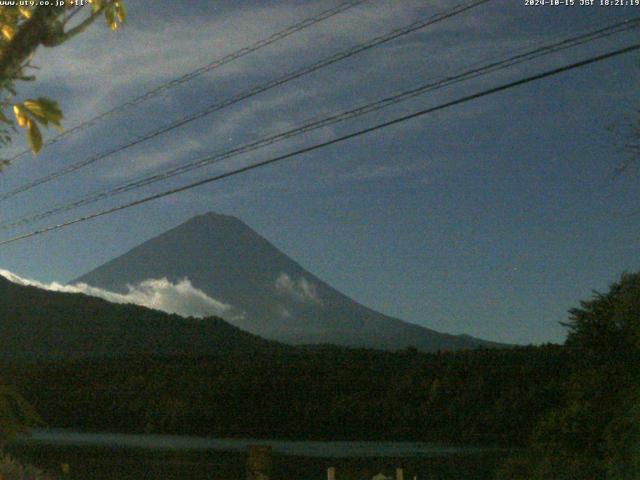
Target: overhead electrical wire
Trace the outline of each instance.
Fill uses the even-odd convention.
[[[424,109],[338,137],[262,161],[227,172],[208,177],[188,184],[158,193],[133,201],[55,225],[50,226],[0,241],[0,246],[4,245],[107,215],[181,192],[254,170],[332,145],[417,118],[435,112],[539,80],[635,51],[640,50],[640,42],[636,44],[615,50],[596,56],[513,81],[444,103]]]
[[[640,25],[640,16],[610,25],[556,42],[540,46],[526,52],[513,55],[507,58],[470,69],[458,74],[442,78],[422,85],[355,108],[305,123],[301,126],[254,141],[212,156],[208,156],[112,188],[108,190],[95,193],[74,201],[55,206],[43,212],[25,215],[19,218],[0,223],[0,231],[29,224],[56,214],[65,212],[148,185],[200,168],[262,148],[298,135],[364,115],[432,91],[464,81],[498,71],[554,53],[627,31]]]
[[[244,47],[185,74],[164,83],[104,112],[69,129],[44,142],[45,147],[59,142],[75,134],[91,127],[103,119],[122,112],[130,108],[140,104],[169,90],[204,74],[275,43],[309,27],[319,23],[366,2],[370,0],[352,0],[338,5],[303,20],[252,44]],[[29,149],[25,149],[7,160],[12,162],[32,151]],[[74,12],[74,14],[82,9],[78,8]]]
[[[452,17],[484,4],[492,0],[475,0],[454,7],[448,10],[391,31],[366,42],[359,44],[345,51],[340,52],[300,69],[236,95],[224,101],[210,105],[197,113],[185,116],[178,120],[138,137],[133,140],[105,152],[75,163],[13,189],[0,195],[0,201],[6,200],[14,196],[60,177],[76,171],[103,159],[199,119],[249,98],[284,84],[373,48]]]

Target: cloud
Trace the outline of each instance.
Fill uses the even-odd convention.
[[[50,92],[64,107],[67,127],[111,108],[125,100],[252,43],[327,7],[322,2],[311,1],[296,5],[262,4],[214,8],[205,15],[195,5],[181,10],[180,15],[167,17],[162,7],[150,9],[143,3],[132,3],[128,26],[113,34],[98,24],[76,39],[55,49],[40,49],[35,60],[39,66],[37,88]],[[461,61],[468,46],[434,35],[425,38],[416,34],[374,49],[371,54],[358,56],[270,92],[207,119],[210,128],[194,123],[128,151],[118,162],[100,162],[92,173],[105,182],[118,181],[170,164],[188,160],[205,152],[218,152],[226,145],[234,146],[254,137],[297,124],[311,113],[319,115],[353,106],[353,97],[374,98],[390,92],[388,88],[373,88],[372,84],[392,83],[395,90],[402,86],[403,73],[408,61],[416,76],[425,69],[430,75],[442,69],[433,64],[445,50],[448,59]],[[202,108],[203,103],[213,103],[328,55],[425,16],[435,8],[445,8],[445,2],[427,6],[416,0],[397,2],[386,0],[375,6],[364,4],[257,52],[240,59],[128,111],[126,115],[105,120],[100,130],[89,129],[42,153],[53,159],[72,151],[80,157],[112,148],[116,139],[118,144]],[[451,26],[448,21],[432,27],[463,30],[474,15],[465,15]],[[333,137],[334,130],[328,128],[303,137],[306,142]],[[426,62],[415,62],[415,56],[422,46],[425,54],[439,52]],[[368,78],[367,89],[362,89],[362,78]],[[278,148],[260,151],[265,155]],[[295,141],[286,143],[291,147],[298,145]],[[33,174],[41,174],[34,166]]]
[[[423,159],[411,162],[402,162],[391,164],[363,165],[359,165],[353,168],[348,171],[336,174],[336,180],[357,181],[370,181],[383,180],[400,177],[408,175],[415,175],[427,172],[434,162],[431,160],[421,160]]]
[[[65,285],[57,282],[45,283],[21,277],[7,270],[0,269],[0,275],[14,283],[25,286],[30,286],[57,292],[80,293],[106,300],[113,303],[124,304],[134,304],[187,317],[227,316],[234,315],[233,308],[229,305],[210,297],[200,290],[194,287],[189,280],[185,278],[174,284],[166,278],[145,280],[135,285],[127,285],[128,292],[122,294],[91,286],[85,283],[79,283],[71,285]]]
[[[282,295],[286,295],[302,303],[312,303],[322,305],[322,301],[318,295],[316,285],[301,277],[296,281],[291,278],[288,274],[283,272],[278,277],[275,282],[275,288],[278,293]]]
[[[203,15],[195,9],[184,8],[179,15],[168,17],[163,14],[156,14],[145,7],[133,7],[127,26],[113,34],[97,25],[79,37],[55,49],[39,49],[35,60],[39,67],[38,84],[41,89],[64,88],[62,103],[67,105],[65,114],[70,124],[110,108],[119,102],[204,65],[255,42],[326,8],[321,2],[309,2],[299,5],[258,5],[213,11],[208,15]],[[318,53],[319,45],[336,45],[343,48],[370,38],[380,32],[413,20],[421,6],[420,2],[388,2],[374,7],[365,5],[344,13],[251,55],[229,64],[156,100],[171,103],[177,93],[197,98],[197,102],[209,97],[214,85],[217,96],[227,89],[236,90],[239,79],[261,79],[302,66],[304,57],[325,57]],[[337,86],[333,80],[328,86],[329,91],[337,91]],[[193,98],[187,102],[186,111],[191,111]],[[97,78],[101,88],[95,88]],[[349,68],[344,73],[352,74]]]

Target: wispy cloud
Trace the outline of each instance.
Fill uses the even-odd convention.
[[[282,272],[277,278],[274,285],[276,290],[279,294],[288,296],[299,302],[322,305],[322,301],[318,294],[316,285],[308,281],[306,278],[302,277],[296,280],[292,279],[291,276],[286,273]]]

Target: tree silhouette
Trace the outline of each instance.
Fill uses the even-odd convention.
[[[544,416],[538,424],[528,451],[507,464],[499,478],[545,479],[549,478],[626,480],[636,479],[640,468],[640,361],[640,273],[626,273],[604,293],[595,292],[592,299],[581,302],[580,307],[570,310],[569,320],[566,324],[569,330],[566,347],[569,351],[572,371],[564,391],[565,405]]]
[[[16,434],[25,433],[28,426],[36,426],[42,424],[42,421],[30,404],[19,394],[15,388],[5,385],[0,384],[0,449],[2,449],[7,441],[12,439]]]

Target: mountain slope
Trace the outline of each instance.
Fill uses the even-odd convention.
[[[166,278],[175,283],[187,277],[194,286],[214,298],[230,304],[243,313],[230,321],[239,327],[263,337],[294,344],[311,344],[326,343],[387,349],[396,349],[413,346],[426,351],[468,348],[497,345],[464,335],[457,336],[444,334],[379,313],[357,303],[314,276],[279,250],[241,221],[234,217],[209,213],[192,219],[177,227],[145,242],[127,253],[87,273],[74,281],[118,292],[127,292],[127,284],[136,284],[149,279]]]
[[[218,318],[188,319],[133,305],[112,304],[104,300],[80,294],[52,292],[34,287],[17,285],[0,276],[0,360],[25,361],[95,357],[118,357],[141,354],[166,355],[205,355],[241,352],[266,352],[282,350],[288,348],[242,331]]]

